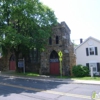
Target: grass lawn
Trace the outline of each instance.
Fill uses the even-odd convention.
[[[19,73],[15,72],[17,73],[12,73],[18,76],[41,76],[39,74],[35,73],[28,73],[30,72],[23,73]]]
[[[78,77],[64,76],[60,77],[62,76],[54,76],[55,78],[66,79],[72,79],[85,80],[91,80],[100,81],[100,76],[98,77],[94,76],[96,77]],[[25,74],[23,73],[13,72],[15,73],[10,73],[10,74],[18,76],[24,76],[29,77],[27,76],[32,77],[36,77],[40,76],[40,75],[36,73],[26,72]]]
[[[100,81],[100,77],[77,77],[75,78],[75,77],[71,79],[75,79],[86,80],[95,80]]]
[[[60,77],[62,76],[57,76],[57,78],[68,79],[72,79],[85,80],[94,80],[97,81],[95,80],[100,81],[100,77],[72,77],[64,76]]]

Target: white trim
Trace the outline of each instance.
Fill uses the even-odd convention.
[[[77,49],[85,43],[90,39],[92,39],[100,43],[100,40],[97,39],[90,36],[91,37],[88,37],[85,41],[75,48],[75,51]]]
[[[89,63],[98,63],[98,61],[94,61],[96,60],[92,61],[87,62]]]

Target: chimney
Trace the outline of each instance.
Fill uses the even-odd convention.
[[[83,41],[83,40],[81,37],[80,41],[80,45]]]

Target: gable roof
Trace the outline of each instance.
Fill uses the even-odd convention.
[[[90,36],[91,37],[89,37],[82,43],[78,45],[75,49],[76,50],[77,49],[85,43],[90,39],[92,39],[100,43],[100,40],[99,40],[95,38]]]

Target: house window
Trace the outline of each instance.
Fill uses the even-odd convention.
[[[49,45],[52,45],[52,39],[53,38],[49,37]]]
[[[87,56],[92,55],[98,55],[97,47],[88,47],[90,48],[86,48],[86,54]]]
[[[59,38],[60,37],[56,36],[56,44],[59,44]]]
[[[34,48],[36,49],[32,49],[30,52],[30,55],[31,63],[38,63],[39,61],[39,53],[38,49]]]
[[[93,72],[96,72],[97,71],[96,67],[93,67]]]
[[[86,65],[91,72],[91,67],[93,67],[93,73],[96,73],[97,71],[97,63],[86,63]]]
[[[93,68],[93,73],[100,72],[100,63],[86,63],[86,65],[90,71],[91,69],[92,66]]]
[[[93,73],[97,72],[97,63],[89,63],[89,67],[90,71],[92,66],[93,68]]]
[[[94,47],[89,47],[91,48],[87,48],[89,49],[89,53],[90,55],[94,55],[95,51]]]

